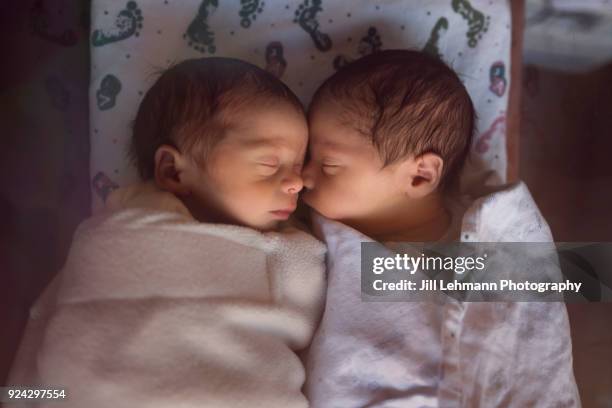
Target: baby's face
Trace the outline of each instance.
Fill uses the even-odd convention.
[[[207,158],[207,171],[202,170],[197,173],[192,192],[203,211],[209,212],[213,219],[245,225],[256,229],[265,230],[276,228],[279,222],[287,219],[295,209],[299,191],[303,188],[301,172],[308,141],[308,130],[305,117],[294,108],[285,104],[244,108],[232,119],[222,140],[217,143]]]
[[[303,172],[305,190],[303,197],[305,203],[328,218],[345,221],[357,221],[378,213],[397,201],[402,190],[398,186],[398,179],[392,166],[383,168],[383,162],[373,144],[364,136],[338,120],[339,108],[330,104],[324,104],[312,112],[310,118],[310,138],[309,145],[310,159]]]

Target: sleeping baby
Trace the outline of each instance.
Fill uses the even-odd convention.
[[[551,233],[524,184],[520,182],[474,198],[459,194],[459,174],[470,151],[475,125],[475,111],[469,95],[457,74],[442,61],[419,51],[387,50],[368,55],[338,70],[319,87],[309,107],[310,159],[303,172],[305,191],[302,199],[315,210],[312,226],[327,243],[328,285],[325,312],[309,351],[306,390],[312,407],[573,407],[581,405],[572,369],[572,356],[568,317],[564,303],[471,303],[442,296],[442,302],[363,302],[360,294],[361,242],[376,240],[391,248],[399,242],[463,241],[478,242],[551,242]]]
[[[286,222],[294,210],[302,184],[301,174],[308,136],[306,117],[298,98],[275,77],[252,64],[229,58],[205,58],[185,61],[165,71],[145,95],[134,122],[130,154],[144,182],[112,192],[103,213],[84,222],[77,230],[66,265],[36,305],[11,376],[11,383],[56,385],[67,388],[67,407],[307,407],[308,403],[301,391],[305,378],[304,367],[296,352],[308,346],[321,313],[324,294],[324,244]]]

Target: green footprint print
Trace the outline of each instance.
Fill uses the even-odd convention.
[[[101,46],[126,39],[132,36],[139,36],[139,31],[144,26],[142,25],[143,19],[142,12],[135,1],[128,1],[126,7],[118,13],[113,27],[107,30],[97,29],[93,31],[91,40],[93,46]]]
[[[318,12],[322,11],[322,0],[305,0],[298,8],[295,13],[294,23],[298,23],[301,28],[309,34],[318,50],[323,51],[329,50],[332,46],[331,38],[326,34],[319,31],[319,23],[316,16]]]
[[[111,74],[107,74],[101,81],[100,88],[96,92],[96,99],[98,108],[102,111],[110,109],[115,106],[117,96],[122,89],[121,83],[117,77]]]
[[[201,53],[207,52],[213,55],[216,51],[216,47],[214,43],[215,39],[214,32],[211,31],[208,24],[208,18],[213,8],[218,8],[218,0],[203,0],[194,19],[189,25],[186,32],[182,37],[188,40],[188,45]]]
[[[468,0],[452,0],[452,7],[455,12],[460,14],[468,23],[468,32],[465,34],[468,39],[468,45],[472,48],[476,47],[478,40],[482,38],[483,33],[487,32],[489,24],[490,16],[485,17],[483,13],[473,8]]]
[[[257,14],[261,13],[265,4],[263,1],[257,0],[241,0],[241,8],[238,15],[242,18],[240,23],[243,28],[249,28],[253,21],[256,20]]]
[[[449,25],[448,20],[444,17],[440,17],[434,26],[431,32],[430,37],[427,42],[422,51],[440,59],[442,59],[442,56],[440,52],[438,47],[439,41],[442,35],[445,34],[448,29]]]

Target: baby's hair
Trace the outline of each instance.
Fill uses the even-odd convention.
[[[155,173],[155,152],[162,144],[173,146],[183,153],[189,153],[200,165],[217,142],[221,140],[229,124],[232,114],[239,115],[239,110],[262,104],[287,103],[304,115],[304,109],[300,101],[290,89],[272,74],[252,64],[236,59],[215,57],[186,60],[170,67],[162,73],[143,98],[134,121],[128,155],[136,167],[141,178],[147,180],[153,178]]]
[[[438,154],[444,162],[440,185],[443,190],[455,186],[458,181],[460,172],[468,156],[475,131],[476,115],[470,96],[456,73],[440,59],[420,51],[410,50],[384,50],[361,58],[340,69],[318,88],[309,107],[309,116],[316,112],[318,107],[332,101],[342,107],[343,113],[339,119],[346,125],[350,126],[370,139],[379,152],[385,167],[411,155],[417,156],[430,152]]]

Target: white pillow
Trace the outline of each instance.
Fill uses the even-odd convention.
[[[476,183],[498,184],[506,180],[505,122],[509,87],[511,25],[509,3],[500,1],[448,0],[441,1],[415,0],[344,1],[340,0],[244,0],[240,1],[196,0],[92,0],[90,113],[92,200],[93,211],[101,208],[104,198],[112,189],[138,180],[136,170],[127,160],[126,153],[131,133],[130,126],[143,95],[156,79],[159,72],[175,62],[190,58],[206,56],[225,56],[239,58],[276,72],[306,105],[317,87],[338,65],[380,49],[426,49],[439,55],[458,72],[474,101],[478,115],[478,135],[475,139],[471,160],[466,167],[462,180],[464,187]]]

